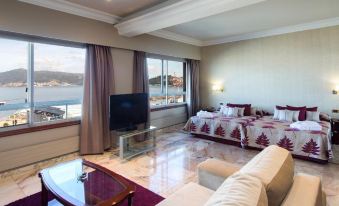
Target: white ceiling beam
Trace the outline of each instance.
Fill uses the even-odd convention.
[[[39,6],[71,14],[88,18],[108,23],[113,24],[114,24],[121,20],[121,17],[116,16],[111,14],[87,7],[83,6],[63,0],[19,0],[19,1]]]
[[[239,41],[258,38],[278,35],[295,32],[321,28],[339,25],[339,17],[336,17],[307,23],[283,27],[262,31],[237,35],[214,39],[204,41],[176,33],[165,30],[160,30],[149,32],[150,35],[198,46],[207,46]],[[55,10],[96,20],[112,24],[119,22],[122,18],[118,16],[76,4],[63,0],[19,0],[19,1]],[[223,2],[221,3],[237,1],[237,3],[242,2],[241,4],[245,6],[245,1],[249,6],[250,2],[254,5],[255,1],[247,0],[177,0],[167,2],[167,6],[172,5],[168,3],[175,2],[179,3],[182,2],[191,2],[191,4],[202,1],[205,2]],[[187,7],[188,11],[186,15],[188,19],[191,15],[192,11]],[[161,5],[156,6],[156,8],[161,9]],[[137,17],[131,16],[130,19],[137,18],[140,16]],[[150,11],[146,10],[144,16]],[[200,8],[195,5],[196,10]],[[210,11],[212,7],[208,7]],[[159,20],[154,20],[159,23]],[[259,0],[255,2],[261,2]],[[178,6],[176,3],[174,6]],[[202,7],[202,4],[198,5]],[[154,19],[150,19],[152,22]]]
[[[156,31],[148,33],[150,35],[156,36],[162,38],[171,40],[180,42],[197,46],[203,46],[203,41],[190,37],[165,30],[159,30],[157,31]]]
[[[149,9],[142,13],[138,15],[134,15],[126,18],[114,26],[118,29],[120,35],[131,37],[146,33],[148,33],[176,25],[192,21],[214,15],[240,8],[261,2],[265,1],[267,0],[182,0],[180,1],[172,1],[175,2],[169,5],[167,1],[161,4]]]
[[[87,7],[83,6],[63,0],[19,0],[19,1],[51,9],[75,15],[108,23],[115,24],[122,19],[121,17]],[[189,37],[164,30],[159,30],[149,34],[151,35],[167,39],[185,43],[197,46],[202,46],[202,41]]]

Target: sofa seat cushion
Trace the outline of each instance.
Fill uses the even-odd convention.
[[[321,181],[319,177],[300,173],[300,174],[295,175],[293,184],[282,204],[282,206],[292,206],[296,205],[311,206],[326,206],[326,198],[323,198],[323,194],[322,190]]]
[[[240,171],[242,173],[251,175],[260,179],[263,183],[267,192],[268,202],[270,206],[276,206],[280,205],[287,194],[293,182],[294,170],[294,164],[293,159],[291,155],[287,150],[277,146],[273,145],[266,148],[257,155],[244,166]]]
[[[216,159],[207,159],[207,160],[203,162],[198,165],[198,183],[201,185],[213,190],[217,190],[221,184],[225,181],[226,178],[232,175],[236,172],[240,170],[240,167],[234,164],[228,163],[224,161]]]
[[[221,185],[207,202],[204,206],[263,206],[267,206],[268,202],[266,193],[265,188],[261,181],[259,179],[249,175],[240,173],[237,173],[226,179],[224,183]]]
[[[156,205],[159,206],[177,206],[182,205],[182,206],[186,205],[193,206],[201,206],[205,204],[215,191],[211,190],[196,183],[188,183],[183,187],[158,204]]]

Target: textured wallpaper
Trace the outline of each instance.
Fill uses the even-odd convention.
[[[339,82],[339,26],[327,28],[287,34],[276,36],[243,41],[207,47],[202,48],[201,94],[203,105],[216,106],[219,102],[252,103],[252,105],[272,111],[275,104],[284,105],[288,104],[298,106],[319,106],[321,111],[329,113],[335,108],[339,108],[339,95],[333,95],[332,91]],[[211,91],[211,86],[216,83],[221,84],[224,88],[224,93],[216,93]]]

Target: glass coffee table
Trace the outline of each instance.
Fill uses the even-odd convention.
[[[132,205],[132,198],[134,194],[135,188],[119,175],[101,166],[82,159],[79,159],[68,162],[59,164],[55,166],[42,170],[39,174],[42,184],[42,206],[51,205],[75,205],[79,206],[100,205],[107,206],[116,205],[127,199],[128,205]],[[48,201],[48,196],[50,193],[55,199],[51,201]]]

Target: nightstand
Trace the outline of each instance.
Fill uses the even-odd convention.
[[[331,122],[332,139],[332,144],[334,144],[339,145],[339,119],[332,119]]]

